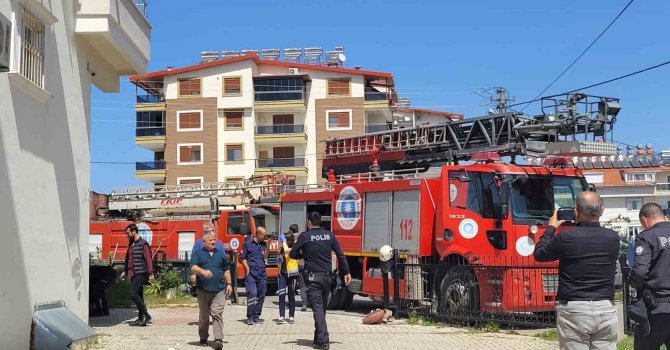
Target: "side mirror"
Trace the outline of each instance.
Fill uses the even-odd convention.
[[[246,223],[241,223],[240,226],[240,233],[244,235],[249,235],[250,233],[249,225]]]

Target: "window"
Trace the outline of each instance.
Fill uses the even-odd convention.
[[[177,159],[178,165],[201,164],[203,163],[203,144],[202,143],[198,144],[178,144],[177,146],[178,150],[177,155]]]
[[[642,198],[626,198],[626,208],[629,210],[638,210],[643,206],[644,202]]]
[[[243,145],[239,144],[231,144],[225,146],[226,150],[226,161],[231,162],[243,162]]]
[[[205,181],[203,177],[178,177],[177,180],[178,185],[201,184]]]
[[[226,77],[224,78],[223,79],[223,95],[226,96],[232,96],[241,95],[241,77]]]
[[[93,233],[89,235],[89,254],[90,254],[95,258],[100,259],[102,256],[103,234],[101,233]]]
[[[165,132],[164,111],[141,111],[136,113],[136,136],[139,137],[165,136]]]
[[[230,212],[228,215],[227,225],[228,223],[227,232],[229,234],[250,234],[250,216],[248,211],[246,212]],[[248,232],[242,232],[242,223],[246,223]]]
[[[628,226],[628,237],[636,237],[639,233],[643,231],[643,228],[640,226]]]
[[[224,118],[224,130],[243,130],[243,124],[244,110],[219,110],[219,116]]]
[[[469,172],[468,176],[472,181],[461,182],[458,178],[460,172],[454,171],[449,171],[450,185],[450,204],[451,206],[470,210],[479,214],[483,217],[488,218],[493,217],[494,211],[494,206],[500,206],[501,202],[499,191],[492,173]]]
[[[178,82],[179,96],[200,96],[202,92],[201,87],[201,80],[198,78],[192,78],[190,79],[179,79]]]
[[[195,232],[190,231],[188,232],[178,232],[178,250],[179,258],[183,260],[190,259],[190,254],[192,251],[195,241]]]
[[[350,96],[350,79],[329,79],[327,85],[328,92],[328,96]]]
[[[655,181],[655,173],[626,173],[626,182],[642,182],[646,181],[651,182]]]
[[[352,130],[352,109],[346,110],[339,110],[327,111],[327,121],[326,130]]]
[[[225,180],[225,182],[230,183],[235,183],[240,184],[244,183],[244,177],[226,177]]]
[[[552,177],[546,176],[513,176],[510,180],[510,203],[514,216],[515,222],[521,222],[517,220],[526,220],[533,223],[538,220],[545,220],[549,218],[555,209],[562,207],[573,207],[575,198],[583,191],[587,189],[586,183],[581,179],[577,177],[557,176]]]
[[[19,73],[39,87],[44,89],[45,45],[45,23],[21,5],[20,41]]]
[[[203,113],[202,109],[197,111],[177,111],[177,132],[194,131],[203,131]]]
[[[587,173],[589,174],[584,174],[586,181],[591,184],[599,184],[603,183],[603,173]]]
[[[254,101],[259,102],[286,101],[304,100],[305,83],[302,77],[296,77],[294,78],[254,78],[253,82],[254,86]]]

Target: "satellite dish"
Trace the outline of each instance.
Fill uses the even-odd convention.
[[[341,54],[337,54],[339,55],[337,56],[339,61],[344,62],[346,61],[346,57],[343,53],[339,53]]]

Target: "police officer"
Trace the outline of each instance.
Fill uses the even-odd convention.
[[[636,350],[657,349],[663,344],[670,349],[670,301],[670,223],[666,221],[662,208],[657,203],[647,203],[640,209],[639,218],[642,226],[645,230],[636,236],[635,245],[635,254],[634,263],[630,275],[630,283],[643,297],[647,306],[649,323],[649,329],[642,329],[647,327],[636,326],[634,344]]]
[[[327,230],[321,228],[321,215],[317,212],[311,212],[308,217],[307,225],[309,230],[301,234],[298,238],[289,255],[293,259],[305,259],[305,273],[307,277],[308,291],[308,299],[312,309],[315,322],[314,349],[329,349],[329,335],[325,318],[326,308],[333,283],[332,261],[331,253],[335,252],[338,258],[340,271],[344,276],[344,281],[347,286],[351,282],[351,277],[347,260],[334,234]]]
[[[244,242],[242,252],[239,257],[242,261],[242,264],[246,271],[245,284],[247,299],[247,324],[252,325],[262,322],[260,318],[267,289],[267,277],[265,263],[268,253],[265,240],[266,234],[266,229],[260,225],[256,230],[255,234],[253,238],[249,238]]]

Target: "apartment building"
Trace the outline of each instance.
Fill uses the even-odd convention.
[[[146,0],[8,0],[0,2],[0,179],[3,184],[0,191],[3,202],[0,218],[3,229],[3,242],[0,248],[0,273],[5,279],[0,285],[0,349],[45,349],[84,348],[95,334],[88,326],[89,296],[89,238],[88,232],[90,169],[89,139],[91,91],[92,85],[104,92],[118,92],[121,75],[143,74],[149,61],[151,26],[145,15]]]
[[[636,167],[631,167],[620,169],[600,169],[584,170],[584,174],[588,182],[596,186],[598,192],[604,201],[605,210],[601,219],[601,223],[608,223],[623,236],[634,235],[642,231],[638,216],[640,208],[646,203],[655,202],[665,209],[670,208],[670,164],[664,156],[664,165],[653,167],[644,166],[640,164]],[[651,155],[654,151],[650,148],[644,149],[640,146],[637,153]]]
[[[136,141],[138,145],[153,151],[154,159],[136,163],[136,177],[155,183],[171,185],[214,182],[235,181],[255,175],[265,175],[281,172],[290,177],[293,184],[320,183],[321,157],[325,139],[360,134],[392,125],[392,108],[395,98],[393,75],[389,73],[347,68],[338,63],[330,64],[281,61],[277,55],[270,58],[253,53],[221,58],[182,68],[171,68],[130,78],[138,89],[136,109],[137,118]]]

